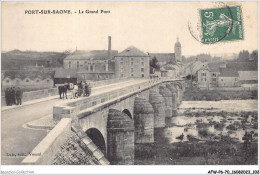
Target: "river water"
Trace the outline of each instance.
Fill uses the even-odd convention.
[[[234,141],[243,142],[243,137],[246,131],[249,132],[254,132],[253,136],[257,140],[258,129],[253,127],[255,123],[257,126],[257,109],[258,107],[257,100],[226,100],[222,101],[183,101],[178,110],[178,116],[168,119],[166,128],[164,130],[164,135],[170,143],[185,141],[189,141],[189,137],[197,139],[201,141],[211,139],[219,139],[223,136],[227,136],[231,137]],[[200,134],[200,133],[206,132],[206,137]],[[229,125],[233,125],[233,128],[230,128]],[[242,116],[241,112],[246,114]],[[220,127],[215,126],[217,123]],[[192,114],[197,113],[197,116]]]

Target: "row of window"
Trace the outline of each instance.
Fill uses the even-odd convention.
[[[206,83],[206,78],[201,78],[201,82],[205,81]],[[217,79],[216,78],[212,78],[212,81],[217,81]],[[220,79],[220,81],[225,81],[222,79]],[[237,81],[237,78],[235,78],[235,81]]]
[[[201,76],[206,76],[206,73],[201,73]],[[214,77],[216,77],[216,74],[214,73],[211,75]]]
[[[135,59],[131,58],[130,57],[131,61],[132,61]],[[141,58],[141,60],[144,60],[144,58]],[[121,58],[122,61],[124,58]]]
[[[121,74],[121,78],[125,77],[124,76],[124,74]],[[134,77],[134,74],[131,74],[131,77]],[[141,74],[141,77],[144,77],[144,74]]]
[[[120,62],[120,66],[123,66],[124,62]],[[144,66],[144,62],[141,62],[141,66]],[[134,64],[134,62],[131,62],[131,66],[135,65]]]
[[[27,79],[25,82],[27,82],[27,83],[31,81]],[[11,81],[7,80],[4,82],[8,83]],[[20,81],[18,80],[16,80],[16,83],[20,83]],[[41,81],[37,80],[35,81],[38,83]],[[51,81],[50,80],[46,80],[47,83]]]

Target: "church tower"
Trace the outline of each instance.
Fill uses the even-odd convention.
[[[182,62],[182,56],[181,47],[181,43],[179,41],[179,37],[177,37],[177,42],[175,44],[175,50],[174,48],[175,54],[175,58],[177,62]]]

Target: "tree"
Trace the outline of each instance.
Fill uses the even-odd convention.
[[[193,73],[195,66],[195,62],[197,61],[193,62],[189,64],[188,63],[188,68],[190,71],[190,75],[191,89],[193,86],[192,84],[193,80],[194,76],[193,78]]]
[[[160,66],[156,57],[154,55],[154,57],[150,62],[150,67],[156,69],[154,70],[159,71],[160,70]]]
[[[249,52],[246,50],[242,50],[244,51],[240,51],[238,57],[238,61],[243,62],[248,62],[250,57]]]
[[[255,50],[251,52],[253,53],[250,54],[251,59],[257,63],[258,63],[258,52],[259,51]]]

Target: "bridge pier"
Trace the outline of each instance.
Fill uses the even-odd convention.
[[[134,123],[128,115],[122,112],[115,109],[110,109],[109,111],[107,123],[107,155],[109,160],[111,164],[116,165],[133,165],[134,163]]]
[[[177,110],[178,104],[177,100],[178,102],[177,96],[178,90],[174,87],[175,86],[171,84],[167,84],[166,87],[171,91],[172,95],[172,112],[173,116],[176,116],[177,114]]]
[[[150,90],[149,99],[150,104],[153,106],[154,112],[154,128],[158,128],[165,127],[165,104],[163,96],[159,93],[153,90]]]
[[[163,96],[165,103],[165,117],[172,117],[172,95],[171,91],[167,88],[163,86],[160,86],[159,89],[159,93]]]
[[[154,111],[152,106],[147,100],[137,97],[136,96],[134,103],[134,116],[135,136],[135,143],[153,143],[154,141]]]

